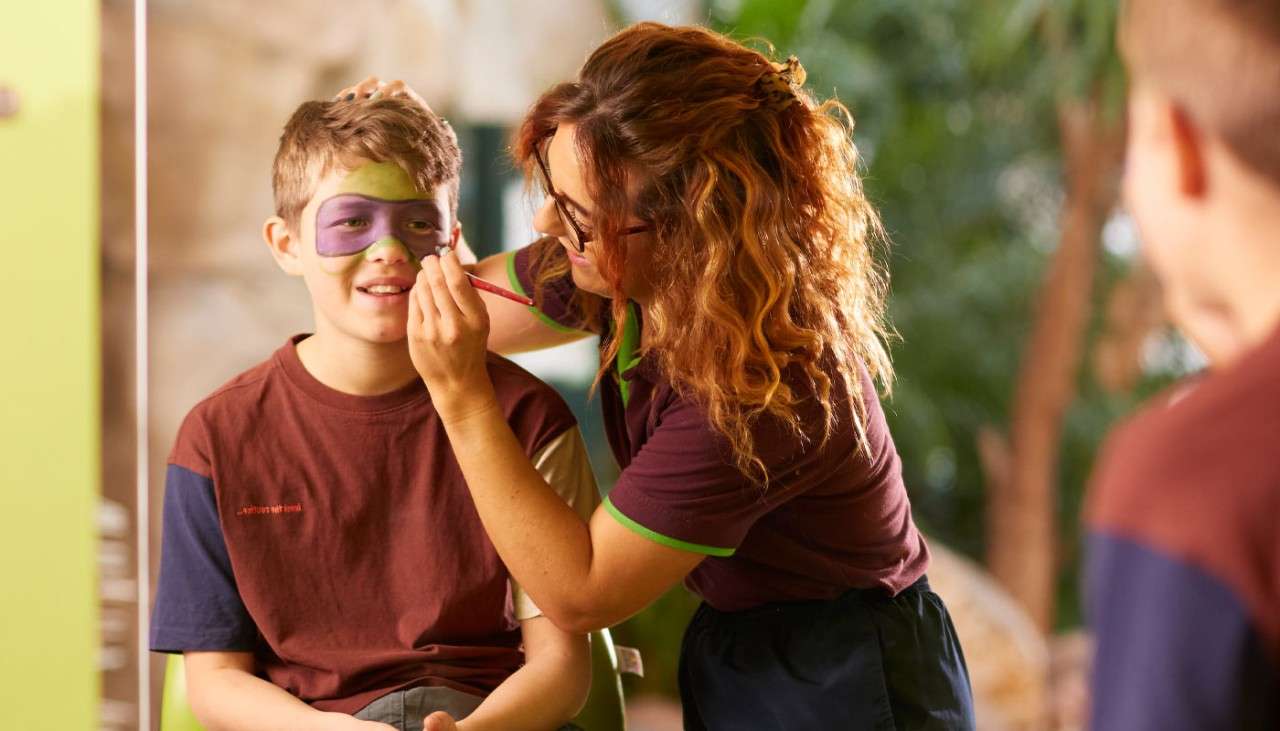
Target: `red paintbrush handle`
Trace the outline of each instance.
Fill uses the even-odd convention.
[[[491,283],[472,274],[468,273],[467,274],[473,287],[505,298],[527,306],[534,306],[533,300],[527,297],[508,290]]]

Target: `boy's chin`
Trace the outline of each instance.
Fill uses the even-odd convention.
[[[407,325],[402,322],[396,325],[389,324],[385,325],[372,325],[361,328],[357,326],[352,334],[357,338],[376,345],[392,344],[405,341],[407,337]]]

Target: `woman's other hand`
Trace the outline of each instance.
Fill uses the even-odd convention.
[[[333,101],[353,101],[374,98],[404,97],[410,99],[429,111],[432,111],[426,101],[402,80],[383,81],[374,76],[370,76],[355,85],[346,87],[333,97]]]

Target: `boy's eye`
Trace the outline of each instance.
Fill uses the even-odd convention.
[[[408,223],[410,230],[417,232],[426,232],[434,230],[434,226],[430,221],[422,220],[413,220]]]
[[[367,219],[359,217],[353,217],[341,221],[339,225],[348,228],[358,228],[366,226],[368,223]]]

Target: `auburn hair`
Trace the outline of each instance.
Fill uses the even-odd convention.
[[[860,369],[864,366],[887,390],[893,372],[885,342],[890,333],[884,318],[887,277],[875,254],[883,239],[880,221],[861,186],[851,113],[835,99],[819,104],[803,87],[803,70],[795,60],[777,64],[764,54],[705,28],[639,23],[622,30],[589,55],[576,80],[554,86],[537,100],[516,133],[513,153],[531,177],[534,149],[564,123],[576,125],[575,146],[594,207],[591,220],[599,270],[613,291],[612,301],[578,295],[589,320],[611,313],[614,333],[621,333],[629,313],[622,285],[628,247],[619,235],[632,212],[653,227],[650,251],[654,298],[644,312],[645,350],[681,395],[696,399],[732,447],[734,463],[746,475],[766,485],[769,477],[754,442],[752,427],[762,417],[776,419],[803,439],[828,438],[839,423],[856,429],[859,446],[868,450]],[[541,246],[537,293],[568,270],[562,246]],[[825,419],[818,425],[800,424],[797,407],[809,397],[819,401]],[[597,383],[618,356],[620,336],[606,342]],[[849,414],[836,413],[839,402],[853,405]]]
[[[273,166],[273,190],[276,212],[292,228],[296,229],[301,213],[313,195],[320,179],[337,167],[348,167],[356,160],[395,163],[407,172],[420,192],[430,194],[440,185],[448,186],[451,213],[456,217],[462,157],[455,133],[446,120],[407,98],[391,97],[372,100],[307,101],[300,105],[291,116],[283,131]]]

